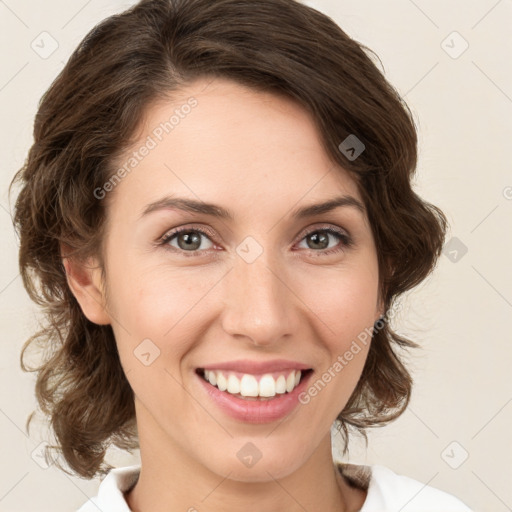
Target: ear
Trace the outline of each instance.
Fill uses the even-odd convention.
[[[375,322],[385,314],[386,312],[384,301],[384,297],[385,291],[380,289],[379,290],[379,294],[376,307],[376,315]],[[388,268],[391,276],[395,273],[395,267],[391,258],[392,257],[385,257],[385,264],[387,270]]]
[[[382,298],[380,297],[378,300],[377,306],[376,309],[376,316],[374,320],[374,324],[380,318],[384,315],[384,306]]]
[[[99,325],[106,325],[111,324],[110,318],[107,312],[104,283],[101,274],[101,269],[97,258],[90,258],[82,262],[75,258],[64,256],[70,251],[66,251],[64,246],[61,246],[62,261],[65,269],[68,285],[73,294],[77,300],[85,316],[92,322]]]

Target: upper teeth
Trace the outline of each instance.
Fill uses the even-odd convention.
[[[301,370],[294,370],[281,374],[275,379],[273,375],[269,374],[263,374],[258,382],[256,375],[244,374],[239,379],[234,373],[226,373],[220,370],[204,370],[205,379],[222,391],[226,391],[232,394],[236,394],[240,393],[242,396],[255,397],[259,396],[264,397],[270,397],[287,392],[291,392],[299,383],[301,376]]]

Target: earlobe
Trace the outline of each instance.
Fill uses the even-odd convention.
[[[66,273],[68,285],[71,291],[77,300],[84,314],[90,322],[100,325],[106,325],[111,324],[110,318],[107,312],[103,281],[101,273],[101,269],[96,258],[91,258],[84,262],[79,261],[73,258],[63,256],[62,260]]]
[[[377,305],[376,311],[377,315],[375,318],[374,324],[376,322],[383,317],[385,312],[384,310],[384,306],[382,298],[379,298]]]

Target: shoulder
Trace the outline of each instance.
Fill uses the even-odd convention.
[[[141,465],[133,465],[110,470],[106,477],[102,480],[96,496],[88,500],[77,512],[98,512],[98,510],[103,510],[111,512],[131,512],[124,497],[123,493],[129,490],[137,482],[140,472]]]
[[[379,465],[373,465],[369,466],[337,463],[338,467],[341,473],[351,485],[367,490],[367,497],[360,512],[394,512],[399,510],[403,512],[471,512],[471,509],[456,497],[446,492],[406,476],[397,474],[387,467]]]

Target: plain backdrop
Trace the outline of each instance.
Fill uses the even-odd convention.
[[[391,324],[423,346],[407,358],[416,383],[409,408],[395,423],[370,432],[368,449],[355,437],[347,461],[363,464],[383,464],[398,472],[454,494],[476,510],[499,512],[512,511],[512,442],[512,385],[510,376],[512,335],[509,329],[512,310],[512,170],[510,154],[512,139],[512,42],[510,36],[512,5],[511,0],[390,0],[321,0],[306,2],[331,16],[351,36],[374,50],[382,61],[384,72],[410,105],[419,128],[420,157],[415,186],[418,193],[444,210],[451,225],[444,252],[433,275],[406,296]],[[37,311],[23,288],[17,265],[17,240],[12,226],[7,188],[15,171],[22,165],[32,141],[33,120],[39,100],[81,39],[98,21],[133,4],[117,0],[0,0],[0,109],[0,229],[2,244],[0,255],[0,511],[71,511],[95,494],[100,481],[72,478],[41,460],[40,451],[48,432],[44,421],[37,422],[29,437],[24,427],[28,415],[36,408],[33,388],[36,375],[22,372],[19,363],[21,345],[36,328]],[[138,462],[137,456],[111,450],[108,461],[120,466]],[[334,456],[340,457],[335,443]]]

